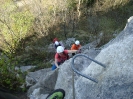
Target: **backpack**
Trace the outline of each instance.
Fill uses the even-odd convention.
[[[55,47],[56,50],[58,46],[61,46],[60,42],[59,45],[54,45]]]

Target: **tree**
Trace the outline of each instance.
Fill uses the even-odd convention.
[[[34,17],[32,15],[29,11],[20,11],[22,12],[17,11],[17,6],[14,5],[13,2],[12,2],[8,0],[8,2],[4,2],[2,5],[2,9],[0,11],[0,28],[1,26],[0,33],[1,37],[4,37],[2,38],[1,39],[1,46],[2,50],[3,50],[7,52],[14,53],[15,50],[18,46],[21,40],[25,38],[28,34],[28,32],[32,26],[33,21]]]

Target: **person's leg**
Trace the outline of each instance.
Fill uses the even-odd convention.
[[[55,70],[57,68],[55,64],[53,64],[52,69],[53,70]],[[58,62],[58,66],[59,65],[62,63]]]
[[[55,70],[57,68],[55,64],[53,64],[52,69],[53,70]]]
[[[76,53],[72,53],[72,56],[76,55],[74,54]]]
[[[57,89],[55,90],[49,94],[46,98],[47,99],[64,99],[65,95],[65,91],[62,89]]]

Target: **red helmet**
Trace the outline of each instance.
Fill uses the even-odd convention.
[[[57,42],[58,40],[58,38],[54,38],[53,41],[54,44],[56,40]]]

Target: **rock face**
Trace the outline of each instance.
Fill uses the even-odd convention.
[[[133,93],[132,95],[133,89],[133,77],[132,79],[133,73],[132,75],[133,69],[133,60],[132,62],[133,56],[132,57],[133,51],[133,20],[130,20],[129,24],[128,22],[125,28],[117,37],[117,38],[112,41],[108,46],[108,47],[106,46],[95,59],[103,63],[107,66],[106,69],[101,68],[101,67],[96,64],[92,62],[86,69],[84,72],[84,73],[88,75],[92,75],[93,77],[98,79],[99,83],[95,83],[82,77],[78,78],[78,79],[75,86],[76,88],[76,99],[132,99],[133,97]]]
[[[85,58],[81,57],[76,58],[75,61],[75,65],[76,69],[80,71],[80,72],[98,80],[98,84],[75,73],[73,77],[73,72],[71,68],[71,64],[72,58],[68,60],[61,65],[59,70],[52,71],[48,74],[52,76],[45,76],[43,75],[36,84],[31,87],[28,92],[28,96],[29,96],[34,93],[35,98],[38,99],[46,99],[44,98],[48,95],[47,88],[43,87],[46,86],[52,89],[56,89],[60,88],[65,90],[66,94],[65,99],[73,99],[73,96],[75,96],[75,99],[133,99],[133,18],[131,17],[128,21],[125,28],[124,29],[115,39],[111,41],[103,47],[102,46],[102,51],[93,49],[94,48],[84,50],[83,54],[92,58],[106,65],[106,69],[93,62]],[[73,85],[74,84],[75,93],[73,93]],[[53,83],[52,80],[53,78],[55,78]],[[39,90],[43,88],[43,91]],[[73,79],[74,79],[74,83],[73,83]],[[39,91],[36,90],[38,89]]]
[[[132,99],[133,97],[133,77],[132,79],[133,73],[133,60],[132,62],[133,56],[133,29],[131,25],[133,24],[133,19],[131,22],[127,24],[127,26],[122,32],[121,36],[118,36],[120,37],[114,40],[118,42],[114,42],[110,45],[101,51],[100,53],[95,59],[103,63],[107,66],[106,69],[101,68],[101,67],[96,64],[92,62],[86,69],[84,72],[85,74],[94,76],[93,77],[93,78],[97,78],[99,82],[97,83],[95,83],[86,79],[82,77],[78,78],[78,79],[75,86],[76,88],[76,99]]]

